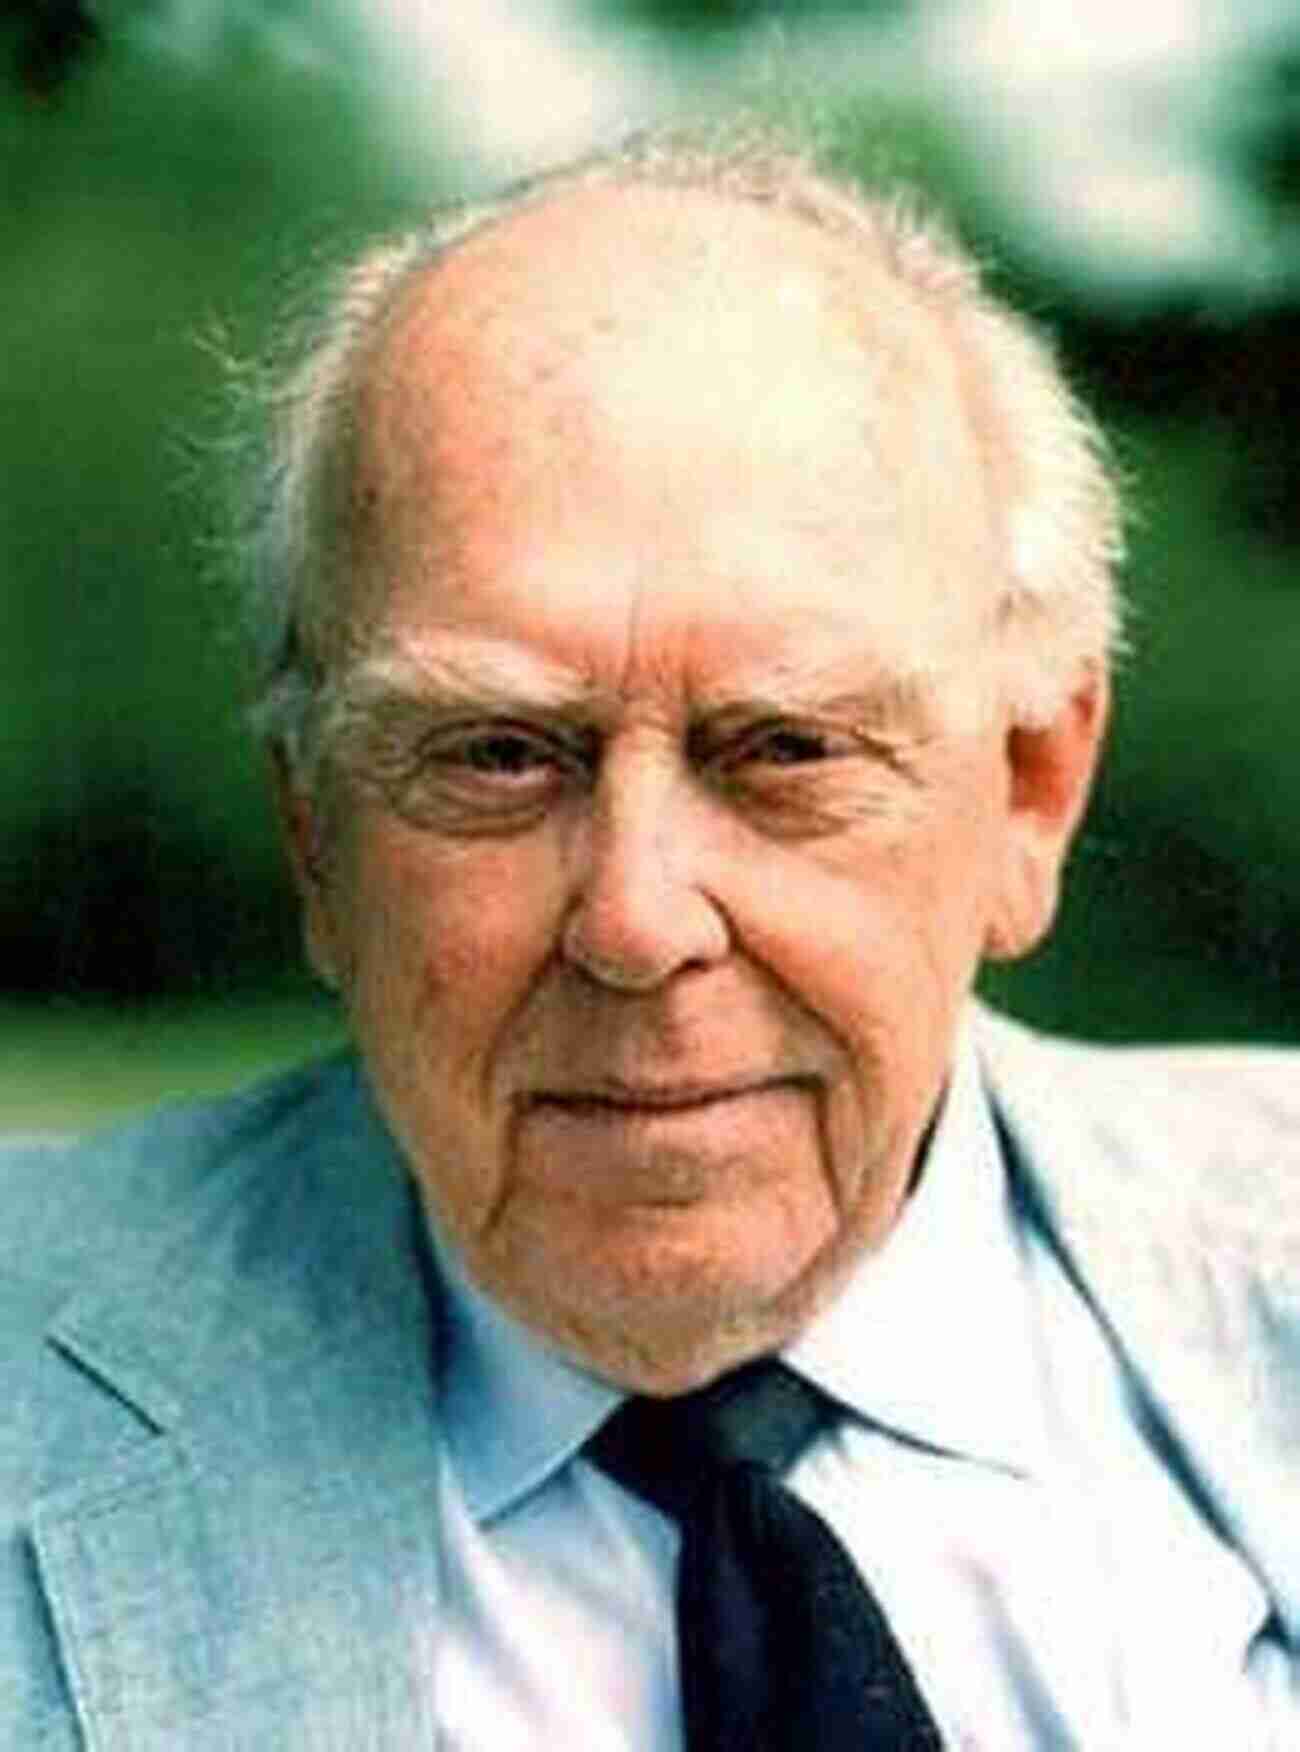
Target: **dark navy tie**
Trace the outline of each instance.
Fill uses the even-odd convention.
[[[587,1453],[604,1471],[678,1520],[682,1537],[677,1583],[677,1616],[687,1752],[937,1752],[942,1741],[883,1612],[827,1523],[783,1486],[779,1478],[810,1439],[838,1416],[832,1401],[779,1362],[765,1360],[746,1365],[704,1388],[669,1400],[633,1399],[623,1405],[588,1444]]]

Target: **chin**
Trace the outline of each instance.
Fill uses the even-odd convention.
[[[739,1270],[736,1255],[662,1235],[637,1250],[585,1250],[579,1258],[557,1259],[532,1286],[515,1276],[503,1282],[494,1271],[484,1285],[547,1343],[581,1367],[624,1388],[663,1396],[699,1387],[732,1367],[787,1345],[830,1297],[843,1274],[827,1249],[762,1261],[763,1270]]]

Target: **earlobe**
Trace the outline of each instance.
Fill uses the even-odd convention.
[[[1104,672],[1098,667],[1089,670],[1053,719],[1043,727],[1012,723],[1007,732],[1006,757],[1009,775],[1008,815],[1000,881],[986,932],[985,953],[992,959],[1013,959],[1033,949],[1048,931],[1056,912],[1063,865],[1086,805],[1106,723],[1109,693]]]

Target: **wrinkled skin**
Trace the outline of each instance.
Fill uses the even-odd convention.
[[[1022,951],[1050,922],[1059,863],[1081,806],[1103,712],[1098,684],[1084,680],[1054,723],[1030,732],[1007,721],[988,622],[999,571],[998,524],[948,338],[884,279],[852,288],[837,246],[794,221],[702,195],[643,190],[568,195],[471,242],[412,291],[366,367],[352,486],[355,723],[337,762],[343,824],[326,848],[313,798],[288,787],[285,801],[315,963],[340,989],[379,1100],[440,1226],[482,1286],[567,1355],[611,1379],[652,1392],[678,1391],[790,1338],[897,1221],[945,1078],[956,1021],[981,956]]]

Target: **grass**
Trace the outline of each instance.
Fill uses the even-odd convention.
[[[308,997],[276,995],[122,1008],[70,1001],[0,1001],[0,1133],[88,1130],[169,1098],[216,1094],[332,1047],[343,1037],[337,1015],[326,1002]]]

